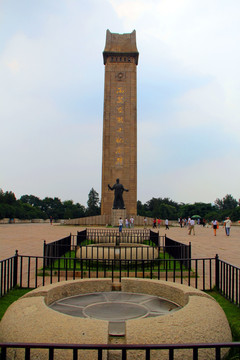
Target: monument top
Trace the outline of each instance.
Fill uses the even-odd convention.
[[[106,64],[106,62],[107,56],[116,55],[116,54],[124,56],[134,56],[137,66],[138,60],[138,55],[139,55],[136,44],[136,32],[134,29],[132,33],[121,34],[115,33],[111,33],[108,29],[106,32],[106,41],[105,48],[103,52],[104,64]]]

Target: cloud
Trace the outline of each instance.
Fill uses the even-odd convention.
[[[157,0],[92,0],[84,2],[61,0],[57,2],[45,0],[30,6],[27,2],[4,2],[2,14],[2,24],[0,56],[0,116],[1,120],[0,149],[4,155],[1,159],[1,188],[14,191],[19,196],[29,192],[38,196],[57,196],[65,200],[70,198],[86,204],[88,192],[92,186],[100,193],[101,185],[101,161],[104,73],[102,54],[104,48],[106,29],[118,33],[131,32],[136,29],[138,49],[140,53],[138,69],[138,189],[139,199],[148,201],[152,196],[169,196],[174,200],[194,202],[202,196],[202,201],[212,201],[230,192],[238,198],[235,179],[240,177],[236,166],[239,149],[239,115],[240,111],[239,98],[239,56],[239,15],[240,5],[231,0],[226,5],[223,1]]]

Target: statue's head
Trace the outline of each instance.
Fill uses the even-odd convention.
[[[119,178],[118,179],[117,177],[116,182],[119,183]]]

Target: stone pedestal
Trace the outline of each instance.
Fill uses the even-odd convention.
[[[123,227],[125,223],[126,213],[126,209],[112,209],[111,216],[111,225],[114,226],[118,226],[119,224],[119,218],[121,217],[123,221]]]

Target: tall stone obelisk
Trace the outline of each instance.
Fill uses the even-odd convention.
[[[112,33],[107,29],[105,48],[103,54],[105,69],[104,107],[103,128],[103,142],[102,165],[102,185],[101,214],[111,214],[114,195],[108,188],[108,184],[114,185],[118,177],[120,181],[129,192],[124,192],[123,196],[127,215],[128,216],[137,214],[137,105],[136,82],[136,69],[138,62],[138,51],[136,45],[136,30],[129,34],[120,34]]]

